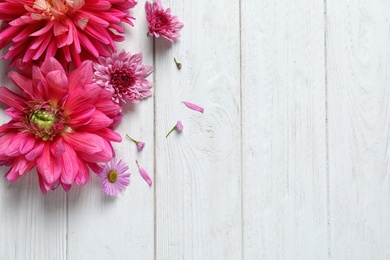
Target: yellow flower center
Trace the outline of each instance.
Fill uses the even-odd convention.
[[[116,171],[114,170],[110,170],[108,174],[108,178],[109,182],[113,183],[117,181],[118,177],[118,175]]]

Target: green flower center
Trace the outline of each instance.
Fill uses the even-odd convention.
[[[33,110],[29,117],[31,122],[35,124],[41,129],[47,132],[48,130],[49,132],[53,125],[57,120],[54,114],[45,110]]]
[[[33,134],[38,138],[40,138],[45,141],[49,140],[53,140],[58,135],[63,133],[66,129],[65,123],[66,121],[63,114],[63,110],[55,107],[48,102],[44,102],[33,105],[30,109],[26,111],[26,116],[25,127]]]
[[[114,170],[110,170],[108,174],[108,178],[109,182],[113,183],[117,181],[118,177],[118,175],[116,171]]]

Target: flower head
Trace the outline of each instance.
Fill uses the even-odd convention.
[[[149,97],[152,93],[150,89],[153,84],[146,79],[153,71],[153,67],[144,65],[142,63],[142,53],[136,54],[133,55],[122,50],[121,52],[115,53],[109,58],[99,57],[98,62],[94,64],[95,72],[94,74],[96,83],[111,92],[113,101],[117,103],[129,101],[133,103],[137,103],[142,99]]]
[[[148,24],[148,31],[150,36],[160,37],[160,36],[172,42],[176,38],[180,37],[179,30],[183,27],[183,23],[179,21],[178,17],[171,14],[171,9],[167,8],[165,11],[162,5],[161,0],[157,0],[153,4],[147,1],[145,4],[146,17]]]
[[[137,143],[137,149],[140,151],[142,151],[145,145],[145,144],[146,143],[141,141]]]
[[[102,181],[101,186],[102,191],[111,196],[116,196],[119,192],[123,191],[130,182],[130,173],[125,172],[130,168],[121,160],[118,162],[116,158],[114,158],[103,166],[98,174]]]
[[[166,138],[175,130],[178,130],[176,131],[181,132],[184,128],[184,127],[181,121],[179,121],[181,120],[177,121],[176,125],[167,133]]]
[[[142,151],[145,146],[145,142],[136,140],[131,137],[130,136],[126,134],[126,138],[127,137],[137,145],[137,147],[138,151]]]
[[[0,126],[0,165],[12,166],[6,174],[7,179],[12,182],[36,167],[42,193],[55,189],[60,183],[67,192],[74,182],[80,186],[89,181],[89,171],[88,166],[92,167],[98,163],[110,161],[115,154],[110,141],[121,142],[121,136],[110,128],[116,122],[121,108],[111,100],[111,93],[92,83],[93,77],[92,62],[88,61],[83,62],[80,67],[67,75],[60,63],[55,58],[50,58],[43,62],[41,67],[33,66],[31,79],[16,72],[10,72],[9,77],[23,94],[17,94],[4,87],[0,87],[0,101],[11,107],[5,110],[12,120]]]
[[[3,58],[12,60],[10,65],[27,66],[32,63],[39,65],[48,57],[56,57],[64,66],[72,62],[78,67],[84,59],[96,60],[100,56],[109,56],[111,52],[116,50],[115,42],[123,41],[124,37],[118,34],[124,34],[124,29],[120,26],[122,22],[133,25],[132,21],[133,17],[127,12],[136,5],[135,0],[18,0],[3,0],[0,9],[0,18],[3,22],[0,31],[0,49],[12,44]]]

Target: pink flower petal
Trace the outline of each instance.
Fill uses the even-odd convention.
[[[140,174],[142,177],[148,184],[150,187],[152,184],[152,180],[149,175],[144,168],[140,167],[140,166],[137,160],[136,161],[136,162],[138,166]]]
[[[203,113],[204,112],[204,108],[190,102],[186,101],[182,102],[189,108],[196,111]]]
[[[75,132],[65,136],[64,139],[67,143],[71,145],[75,150],[80,151],[89,155],[97,153],[103,150],[105,147],[104,139],[96,134],[83,132]]]
[[[90,173],[88,168],[85,163],[84,163],[79,160],[78,159],[79,170],[77,174],[75,179],[75,183],[78,185],[84,185],[88,182],[90,177]]]

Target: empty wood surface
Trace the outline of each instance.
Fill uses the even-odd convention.
[[[116,129],[124,139],[114,146],[118,157],[130,165],[131,185],[115,199],[101,193],[99,180],[94,175],[85,187],[74,186],[67,194],[60,189],[41,196],[35,171],[10,184],[4,177],[0,182],[0,259],[390,259],[390,166],[389,161],[390,107],[390,2],[386,0],[279,0],[184,1],[166,0],[162,2],[183,20],[182,36],[174,45],[165,40],[146,37],[147,28],[143,0],[131,11],[137,19],[134,28],[126,26],[126,41],[118,44],[118,48],[134,53],[142,52],[145,64],[154,65],[155,71],[149,78],[154,84],[154,96],[136,105],[125,106],[123,119]],[[135,159],[149,172],[154,181],[150,188],[139,175]],[[0,84],[12,87],[6,76],[8,63],[1,60]],[[183,101],[190,101],[205,107],[203,114],[184,107]],[[167,139],[165,135],[176,123],[180,119],[185,127],[182,133],[173,132]],[[147,142],[141,153],[125,134]],[[174,56],[183,64],[179,71],[173,61]],[[0,115],[1,123],[6,123],[9,119],[2,111]],[[1,166],[0,171],[4,176],[8,168]]]

